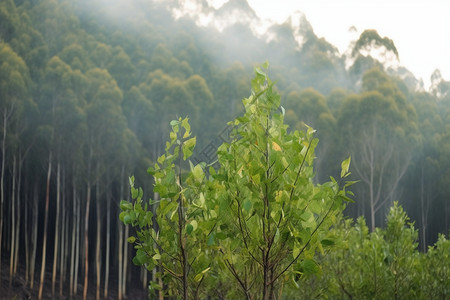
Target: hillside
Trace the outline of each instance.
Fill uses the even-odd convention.
[[[352,155],[352,180],[360,180],[353,190],[355,203],[349,204],[346,210],[347,217],[365,216],[372,228],[383,225],[388,209],[395,200],[401,203],[419,230],[420,249],[424,251],[437,240],[438,232],[447,233],[450,227],[450,82],[435,72],[431,91],[424,91],[414,75],[396,62],[398,55],[395,42],[371,29],[362,32],[349,53],[341,53],[325,39],[316,36],[305,15],[296,13],[282,24],[264,24],[244,0],[233,0],[216,10],[202,3],[202,15],[182,10],[176,1],[5,0],[0,2],[0,107],[2,164],[1,177],[0,237],[2,292],[8,283],[5,276],[19,274],[25,286],[34,281],[33,295],[43,281],[44,296],[54,289],[67,295],[97,292],[128,295],[131,282],[146,282],[149,275],[131,264],[133,249],[124,241],[133,232],[118,221],[120,200],[130,199],[128,177],[134,175],[142,180],[139,185],[151,192],[153,182],[145,170],[162,154],[169,132],[171,119],[188,116],[197,142],[196,156],[211,163],[202,153],[234,117],[242,113],[241,99],[249,95],[254,67],[266,61],[270,62],[269,72],[281,95],[286,121],[292,129],[304,129],[306,124],[315,128],[320,142],[316,153],[315,180],[320,183],[341,172],[339,162]]]

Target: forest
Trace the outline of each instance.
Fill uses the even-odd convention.
[[[450,239],[450,82],[434,71],[429,89],[407,69],[398,65],[401,56],[390,37],[381,37],[375,29],[365,29],[345,54],[316,34],[304,15],[269,27],[266,35],[255,34],[248,22],[257,17],[245,0],[232,0],[213,13],[219,19],[238,12],[242,20],[219,29],[200,25],[189,15],[174,17],[177,1],[0,0],[0,119],[1,123],[0,224],[0,299],[147,299],[147,291],[174,296],[196,298],[215,297],[219,299],[258,298],[257,285],[247,285],[244,274],[270,288],[262,298],[308,299],[315,298],[354,299],[449,299]],[[291,210],[285,217],[302,219],[289,225],[289,254],[281,245],[279,266],[287,271],[265,270],[277,278],[260,278],[256,269],[269,265],[271,247],[247,245],[247,238],[239,239],[241,246],[231,238],[239,235],[218,218],[226,209],[205,199],[226,199],[244,185],[246,194],[253,195],[253,187],[264,181],[256,162],[265,160],[251,151],[256,145],[268,145],[267,159],[274,159],[273,172],[281,172],[283,180],[298,182],[290,164],[300,166],[306,199],[342,199],[330,212],[317,205],[302,213]],[[162,262],[172,257],[156,251],[150,258],[139,251],[138,240],[156,236],[137,229],[142,223],[134,214],[140,200],[165,201],[181,194],[170,189],[186,184],[186,191],[201,211],[209,210],[209,219],[196,213],[188,216],[168,202],[165,212],[170,214],[165,232],[161,229],[161,238],[176,241],[171,222],[185,218],[184,231],[194,246],[184,250],[187,255],[199,255],[199,260],[186,265],[194,271],[182,277],[195,291],[184,289],[176,279],[162,276]],[[257,131],[251,133],[244,128],[259,128],[253,116],[273,117],[273,139]],[[293,200],[295,188],[280,184],[276,175],[270,182],[280,192],[272,197],[275,202]],[[239,222],[265,208],[252,200],[236,208]],[[170,163],[169,155],[180,156],[182,163],[175,162],[186,182],[176,182]],[[268,213],[264,224],[285,218],[283,204],[280,215]],[[271,105],[249,108],[258,94]],[[230,142],[235,125],[246,124],[233,135],[244,137],[243,142]],[[267,254],[267,260],[251,257],[256,248]],[[246,250],[242,256],[225,252],[238,246]],[[243,166],[233,174],[232,158]],[[154,214],[144,221],[161,225]],[[190,144],[170,153],[177,142]],[[237,174],[250,180],[239,185]],[[252,263],[238,267],[233,260]],[[302,153],[304,164],[293,153]],[[258,68],[267,60],[270,68]],[[255,164],[242,162],[254,157]],[[348,188],[337,178],[352,184]],[[220,248],[225,260],[220,263]],[[257,90],[268,83],[270,88]],[[185,136],[178,137],[183,128]]]

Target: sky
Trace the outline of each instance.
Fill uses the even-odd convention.
[[[376,29],[382,37],[386,36],[394,41],[399,53],[400,63],[414,73],[417,78],[422,78],[428,89],[431,73],[438,68],[445,80],[450,80],[450,0],[275,0],[247,0],[250,5],[261,19],[270,19],[281,23],[286,20],[288,16],[297,11],[304,13],[311,24],[317,36],[324,38],[339,49],[341,53],[347,49],[350,41],[357,38],[359,33],[367,29]],[[227,0],[213,0],[216,7],[223,3]],[[351,26],[356,27],[358,34],[348,32]]]

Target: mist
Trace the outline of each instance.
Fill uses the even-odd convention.
[[[173,120],[188,117],[197,142],[193,157],[207,165],[215,163],[217,147],[225,141],[229,122],[243,114],[242,99],[250,95],[254,68],[268,61],[270,66],[268,72],[281,96],[284,118],[290,132],[313,127],[319,140],[315,155],[314,182],[320,184],[340,175],[341,161],[352,156],[349,180],[359,181],[352,188],[354,195],[344,211],[344,218],[353,219],[363,216],[371,230],[383,228],[390,208],[398,201],[418,231],[418,249],[423,253],[450,229],[450,82],[435,70],[429,90],[405,67],[400,64],[395,41],[379,35],[376,29],[366,28],[350,43],[348,52],[342,53],[324,38],[319,38],[303,12],[294,14],[281,24],[260,19],[245,0],[231,0],[216,9],[206,1],[162,1],[126,0],[104,1],[9,0],[0,2],[0,105],[2,165],[1,172],[0,242],[1,274],[0,299],[27,297],[45,299],[58,296],[64,298],[146,299],[148,282],[152,274],[131,263],[136,250],[126,241],[135,232],[119,220],[121,199],[131,201],[128,178],[135,175],[137,185],[143,187],[146,199],[158,197],[153,190],[154,181],[146,172],[164,152]]]

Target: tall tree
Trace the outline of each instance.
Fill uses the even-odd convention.
[[[0,114],[2,130],[1,137],[2,139],[1,144],[2,154],[0,180],[0,256],[1,256],[3,225],[4,227],[4,219],[3,212],[5,200],[5,173],[7,161],[7,157],[8,141],[10,132],[14,132],[11,128],[20,118],[26,104],[29,100],[29,89],[30,81],[28,68],[22,58],[15,53],[8,44],[0,42]],[[16,225],[12,224],[13,228]],[[1,271],[1,262],[0,269]]]
[[[338,122],[338,126],[343,129],[342,143],[346,145],[353,158],[353,166],[356,173],[363,183],[365,188],[356,188],[359,193],[367,202],[372,232],[375,228],[376,223],[375,214],[398,198],[400,194],[399,185],[408,168],[411,159],[413,146],[419,141],[414,107],[407,103],[405,97],[387,75],[378,69],[372,69],[365,74],[363,80],[363,92],[358,95],[349,96],[343,105]],[[360,213],[366,213],[363,200],[363,206],[359,205]]]

